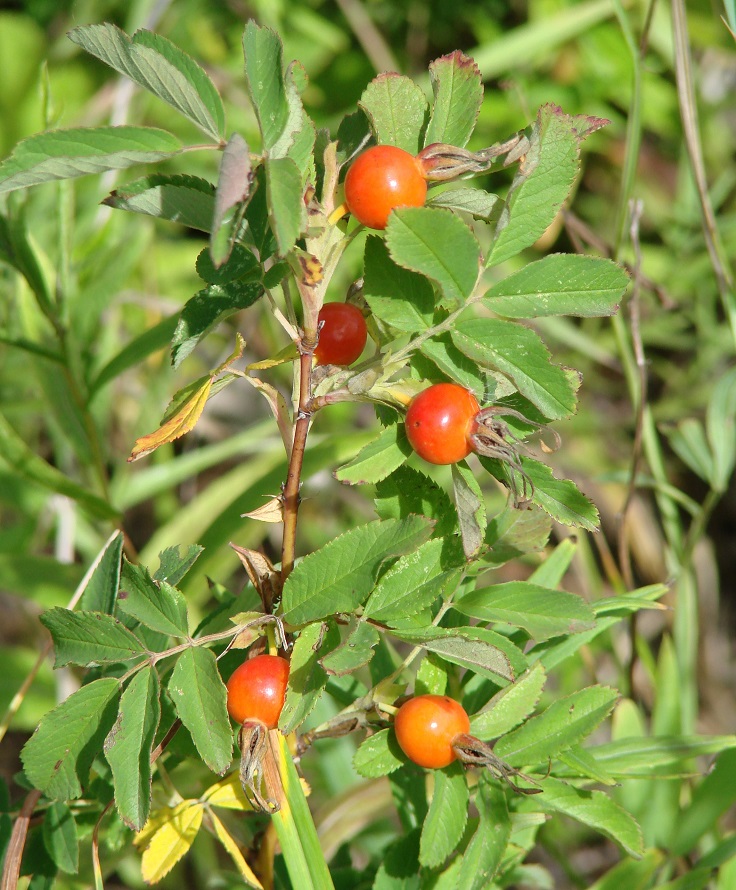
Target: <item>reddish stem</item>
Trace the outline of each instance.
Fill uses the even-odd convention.
[[[313,351],[317,343],[311,344],[305,333],[302,343],[302,349],[300,360],[299,403],[292,450],[286,481],[283,491],[283,515],[282,568],[281,573],[283,584],[294,567],[296,549],[296,534],[300,496],[301,476],[307,438],[313,410],[311,395],[311,384]]]

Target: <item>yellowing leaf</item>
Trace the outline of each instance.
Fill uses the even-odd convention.
[[[184,404],[179,411],[157,430],[137,439],[128,461],[132,462],[152,452],[162,445],[174,441],[189,432],[199,420],[208,398],[214,381],[210,377]]]
[[[208,788],[202,798],[210,805],[235,810],[253,810],[246,797],[240,779],[238,770]]]
[[[244,339],[240,333],[236,333],[236,345],[234,351],[226,360],[211,373],[211,377],[215,377],[226,370],[236,361],[242,357],[246,344]]]
[[[225,827],[215,814],[211,810],[209,814],[213,827],[218,838],[227,852],[231,857],[243,879],[249,886],[262,889],[262,885],[253,872],[247,863],[240,850],[236,842],[228,832]]]
[[[198,832],[203,818],[204,806],[199,801],[185,800],[172,809],[166,808],[163,822],[153,835],[142,857],[142,876],[147,883],[156,883],[164,877],[189,850]],[[161,817],[157,813],[152,819],[157,821]],[[148,832],[145,827],[142,833]]]

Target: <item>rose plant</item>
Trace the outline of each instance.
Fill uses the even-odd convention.
[[[296,61],[285,66],[278,34],[249,21],[243,34],[244,82],[260,131],[257,145],[228,130],[223,102],[205,70],[168,40],[144,30],[130,36],[110,24],[80,27],[69,34],[75,43],[173,108],[207,137],[207,144],[184,145],[166,130],[137,126],[51,130],[23,140],[0,166],[0,195],[56,180],[151,163],[157,170],[115,189],[104,201],[111,208],[179,223],[207,235],[196,265],[202,288],[182,307],[171,345],[171,363],[178,369],[220,323],[260,311],[279,327],[283,342],[267,361],[244,363],[245,339],[236,332],[230,357],[174,394],[159,427],[135,441],[129,460],[139,460],[193,430],[209,400],[226,387],[251,386],[267,398],[287,461],[282,490],[243,519],[280,526],[278,557],[233,543],[249,580],[242,593],[220,590],[219,605],[196,626],[179,585],[202,553],[195,541],[171,542],[156,565],[139,565],[114,533],[90,572],[75,608],[51,608],[40,617],[53,639],[56,665],[84,669],[80,688],[44,717],[21,753],[28,796],[4,865],[7,882],[20,871],[30,816],[41,820],[55,866],[69,870],[69,849],[80,843],[76,824],[95,822],[91,856],[98,887],[109,868],[100,852],[99,829],[117,814],[142,853],[143,879],[158,882],[185,856],[201,830],[210,832],[249,887],[355,887],[355,870],[324,857],[298,764],[319,756],[322,739],[355,733],[354,769],[364,780],[388,782],[403,829],[359,876],[367,887],[518,887],[540,827],[549,817],[568,816],[610,839],[630,858],[643,855],[642,836],[635,819],[603,789],[626,779],[629,756],[608,741],[585,744],[617,706],[618,690],[596,683],[559,698],[552,686],[539,706],[550,675],[616,622],[652,605],[667,589],[660,584],[593,602],[559,588],[573,552],[569,542],[549,546],[553,523],[595,531],[598,511],[570,479],[559,478],[547,458],[576,409],[579,374],[556,363],[530,319],[559,315],[586,317],[614,314],[629,284],[626,272],[610,259],[558,252],[524,263],[522,255],[551,225],[577,179],[582,141],[607,122],[544,104],[526,129],[479,150],[468,149],[483,94],[478,67],[458,51],[431,64],[432,101],[409,77],[386,73],[375,78],[334,134],[316,129],[302,103],[306,74]],[[373,405],[377,421],[371,440],[332,471],[341,484],[364,487],[376,516],[305,554],[298,535],[304,462],[312,426],[338,402]],[[193,151],[219,153],[212,181],[165,167]],[[688,758],[702,750],[694,736],[654,755],[675,775],[689,771]],[[548,547],[548,555],[525,580],[498,580],[499,568]],[[182,761],[200,764],[201,787],[179,791],[173,771]],[[362,267],[347,293],[336,293],[334,280],[356,250]],[[502,196],[485,190],[500,169],[514,175]],[[449,710],[449,722],[431,736],[434,717]],[[432,767],[433,792],[427,795],[426,773],[416,765]],[[331,716],[313,719],[326,700]],[[294,385],[282,392],[286,369]]]

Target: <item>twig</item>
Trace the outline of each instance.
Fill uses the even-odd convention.
[[[297,419],[295,424],[293,446],[283,493],[283,512],[284,516],[282,550],[282,583],[286,581],[294,566],[296,550],[296,532],[300,497],[301,475],[307,438],[312,416],[311,393],[312,361],[314,347],[307,342],[302,347],[299,365],[299,393]],[[308,340],[305,333],[304,341]]]
[[[22,858],[30,822],[34,810],[41,796],[41,791],[35,790],[28,794],[23,804],[19,815],[14,824],[9,843],[6,852],[5,863],[2,876],[1,890],[16,890],[19,881]]]

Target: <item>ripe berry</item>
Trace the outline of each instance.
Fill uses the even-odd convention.
[[[322,325],[319,335],[319,341],[314,353],[318,364],[350,365],[359,357],[365,346],[367,338],[367,328],[365,319],[359,309],[352,304],[335,302],[325,304],[320,311],[318,318]]]
[[[443,768],[458,758],[452,743],[457,736],[468,732],[470,728],[469,718],[463,707],[456,701],[446,696],[436,695],[421,695],[410,699],[399,708],[394,721],[396,736],[400,746],[408,758],[420,766],[428,768]]]
[[[405,425],[407,436],[414,451],[427,462],[435,464],[452,464],[468,456],[473,449],[470,440],[475,418],[480,409],[477,400],[470,391],[454,383],[440,383],[428,387],[413,398],[407,411]]]
[[[345,181],[345,201],[351,213],[365,226],[375,229],[385,229],[389,215],[394,208],[408,206],[424,206],[428,185],[414,156],[400,148],[388,145],[378,145],[368,149],[355,160],[348,171]]]
[[[289,662],[282,657],[264,654],[247,660],[234,671],[227,683],[227,708],[230,715],[237,723],[242,724],[248,720],[260,721],[269,729],[276,728],[284,702],[289,672]]]

